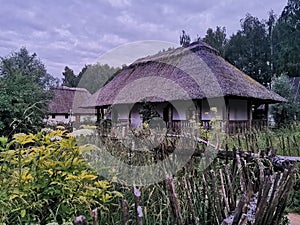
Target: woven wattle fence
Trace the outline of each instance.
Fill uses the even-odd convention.
[[[234,149],[233,151],[223,150],[218,152],[217,157],[212,165],[203,171],[199,171],[198,166],[198,162],[202,156],[202,152],[196,152],[181,174],[176,177],[169,175],[163,183],[159,184],[160,192],[164,192],[167,204],[167,213],[165,216],[168,220],[162,220],[162,224],[173,224],[184,225],[182,224],[233,225],[247,224],[256,225],[276,225],[280,223],[284,215],[284,211],[287,205],[289,194],[293,185],[295,173],[295,166],[296,162],[300,161],[299,157],[289,157],[275,156],[270,149],[263,151],[259,154],[255,154],[248,152],[238,151]],[[151,217],[151,209],[147,204],[147,187],[133,187],[131,194],[133,199],[121,199],[119,208],[120,210],[120,224],[124,225],[133,224],[148,224],[143,221],[149,221],[147,217]],[[74,219],[74,224],[89,224],[80,217]],[[93,218],[93,224],[97,224],[98,218]],[[145,208],[147,208],[147,213],[143,213]],[[98,216],[94,213],[91,213],[92,216]]]

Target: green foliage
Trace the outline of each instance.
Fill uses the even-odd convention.
[[[3,149],[6,145],[8,141],[8,138],[2,136],[1,138],[0,136],[0,145],[2,151]]]
[[[277,74],[286,73],[290,76],[300,76],[300,45],[299,47],[300,39],[300,0],[289,0],[277,22],[274,28],[273,34],[274,50],[274,67]]]
[[[270,83],[273,76],[285,73],[289,76],[294,77],[300,76],[300,49],[299,45],[300,39],[300,0],[289,0],[278,20],[273,11],[269,12],[269,18],[266,20],[261,20],[249,14],[241,20],[241,28],[238,32],[234,34],[226,41],[225,37],[226,33],[224,28],[217,27],[215,31],[209,28],[203,40],[219,51],[221,55],[238,68],[253,78],[266,86]]]
[[[283,126],[294,121],[298,119],[299,121],[300,116],[299,103],[295,101],[293,93],[293,88],[287,76],[283,74],[283,75],[273,79],[272,82],[272,90],[282,96],[286,98],[288,102],[284,103],[276,104],[272,105],[271,112],[273,116],[277,126]]]
[[[45,89],[49,88],[56,84],[58,80],[53,77],[49,74],[48,74],[44,65],[37,57],[36,53],[30,54],[27,49],[23,47],[17,52],[12,53],[9,57],[1,57],[0,68],[0,77],[5,78],[9,78],[14,79],[14,74],[21,74],[24,80],[26,78],[30,82],[38,85]]]
[[[247,14],[245,18],[241,22],[241,28],[236,34],[232,35],[228,42],[226,46],[225,52],[225,56],[231,63],[256,80],[265,85],[269,84],[272,78],[270,63],[270,51],[269,40],[267,31],[265,23],[257,18],[249,14]]]
[[[0,223],[13,224],[44,224],[50,222],[56,222],[60,223],[70,221],[74,217],[82,214],[86,216],[90,215],[90,210],[97,207],[102,210],[106,210],[106,205],[113,199],[121,194],[112,191],[112,184],[105,180],[101,180],[93,170],[89,166],[82,154],[86,150],[85,146],[78,147],[75,139],[64,131],[57,130],[49,133],[46,130],[35,135],[19,133],[14,135],[13,141],[15,149],[0,152]]]
[[[0,60],[0,135],[9,136],[17,132],[31,132],[39,130],[42,125],[43,119],[47,109],[47,102],[51,97],[50,93],[48,90],[51,86],[55,85],[56,79],[47,73],[45,68],[35,54],[30,55],[28,51],[23,47],[19,52],[16,52],[9,56]]]
[[[205,37],[203,39],[204,43],[205,42],[220,52],[221,56],[225,57],[225,47],[227,42],[226,35],[226,28],[224,27],[220,28],[222,27],[217,26],[215,31],[212,30],[214,29],[209,28],[206,33]]]
[[[65,77],[61,80],[63,81],[62,85],[64,86],[71,87],[77,87],[78,83],[79,83],[80,77],[75,75],[73,70],[71,69],[67,66],[66,66],[63,73],[61,74]]]
[[[300,174],[299,171],[296,175],[296,176],[293,187],[289,201],[288,207],[287,210],[289,212],[294,212],[299,213],[300,211],[300,179]],[[298,172],[300,168],[300,165],[298,165]]]
[[[242,29],[235,34],[231,36],[226,47],[225,55],[228,60],[244,72],[265,85],[271,81],[271,77],[276,74],[278,75],[285,73],[291,77],[300,76],[300,49],[299,45],[300,39],[300,27],[299,23],[300,17],[300,0],[289,0],[277,21],[273,11],[269,12],[269,17],[267,21],[259,21],[258,18],[254,17],[249,14],[243,19],[241,25]]]
[[[73,87],[79,87],[86,88],[90,93],[94,93],[100,89],[102,87],[110,80],[119,72],[120,68],[115,68],[108,65],[95,64],[93,65],[86,65],[78,75],[75,75],[73,71],[69,67],[65,67],[65,71],[63,73],[64,78],[63,79],[63,84],[64,86]]]
[[[145,101],[141,104],[143,104],[140,110],[139,109],[139,114],[141,114],[143,121],[144,122],[149,123],[151,119],[158,117],[160,117],[159,113],[155,110],[155,108],[151,102],[147,102]]]
[[[276,154],[280,155],[299,156],[300,152],[300,125],[288,125],[282,128],[259,130],[252,130],[246,133],[242,134],[230,135],[223,139],[222,148],[225,148],[226,144],[230,150],[234,147],[245,151],[249,151],[258,152],[259,150],[263,150],[267,148],[271,148],[276,150]]]

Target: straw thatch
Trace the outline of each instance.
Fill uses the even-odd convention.
[[[91,109],[86,109],[79,107],[91,97],[91,95],[86,89],[82,88],[72,88],[64,86],[59,87],[53,88],[53,97],[48,107],[48,113],[51,114],[69,114],[78,115],[83,114],[81,115],[90,114],[95,114],[95,111]]]
[[[135,103],[144,100],[154,102],[196,99],[210,98],[228,96],[236,96],[251,99],[260,100],[266,103],[271,103],[285,101],[285,99],[268,89],[251,78],[223,59],[216,50],[203,42],[199,41],[191,44],[185,48],[182,47],[162,52],[154,55],[139,59],[129,66],[125,68],[105,86],[94,95],[93,98],[84,106],[103,106],[117,104]]]

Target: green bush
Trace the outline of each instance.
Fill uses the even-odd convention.
[[[275,121],[277,127],[283,127],[296,121],[299,121],[300,115],[299,106],[299,102],[296,101],[293,86],[290,81],[288,76],[284,74],[280,75],[282,76],[276,77],[272,80],[272,90],[274,91],[283,97],[287,100],[287,102],[281,103],[279,103],[271,105],[271,113]]]
[[[0,223],[11,224],[45,224],[51,222],[56,222],[61,223],[71,221],[74,216],[83,215],[87,216],[90,215],[90,211],[96,207],[101,210],[106,210],[112,200],[121,195],[117,192],[113,191],[113,185],[109,182],[105,180],[101,180],[93,170],[89,166],[82,154],[86,150],[85,146],[77,146],[75,138],[63,131],[58,130],[50,132],[41,132],[35,135],[31,134],[18,134],[14,135],[14,139],[6,145],[11,145],[10,149],[3,147],[4,141],[1,147],[0,156]]]

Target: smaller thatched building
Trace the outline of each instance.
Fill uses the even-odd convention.
[[[145,102],[151,105],[152,115],[159,117],[166,123],[169,128],[187,126],[191,120],[207,125],[211,119],[219,120],[229,132],[234,132],[240,129],[247,129],[253,126],[263,126],[267,125],[268,104],[277,103],[286,100],[260,84],[223,59],[216,50],[203,42],[199,41],[191,44],[185,48],[181,47],[136,60],[134,63],[123,69],[111,81],[95,94],[87,105],[97,108],[98,121],[105,117],[105,109],[109,109],[110,114],[106,116],[114,123],[122,123],[135,127],[139,126],[147,119],[145,115]]]
[[[48,106],[48,116],[47,123],[62,123],[81,122],[89,120],[90,121],[96,121],[95,109],[88,109],[79,107],[91,97],[91,95],[86,89],[82,88],[72,88],[64,86],[60,86],[62,87],[57,87],[53,88],[53,97],[51,101]]]

